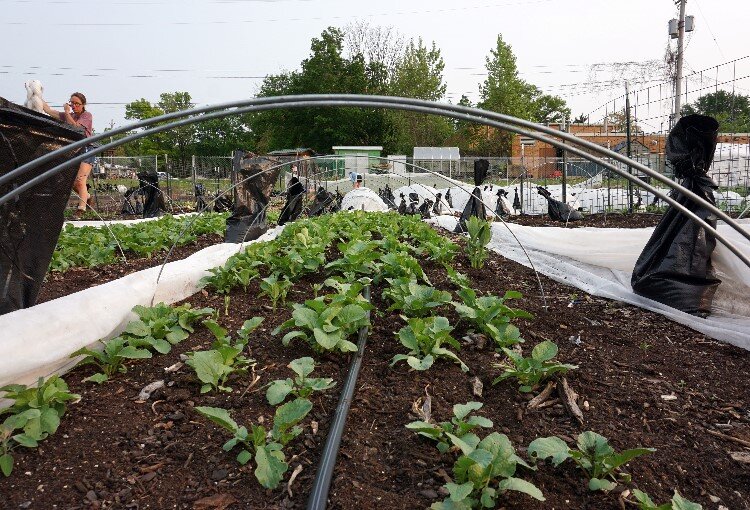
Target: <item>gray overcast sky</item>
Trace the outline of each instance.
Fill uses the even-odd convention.
[[[668,42],[667,21],[678,13],[672,0],[503,0],[431,1],[255,0],[0,0],[0,49],[0,96],[21,104],[25,99],[24,81],[35,78],[44,84],[46,101],[59,106],[74,91],[82,91],[89,100],[96,130],[125,123],[123,104],[142,97],[155,103],[162,92],[188,91],[199,106],[253,96],[264,75],[295,69],[309,53],[310,40],[329,26],[342,27],[361,18],[374,25],[393,26],[408,39],[421,37],[428,44],[433,40],[441,50],[446,66],[444,74],[449,100],[456,103],[463,93],[476,102],[486,57],[500,34],[513,48],[522,77],[549,92],[564,96],[575,115],[589,112],[623,92],[622,75],[656,80],[659,76],[601,66],[592,71],[591,64],[662,59]],[[748,0],[688,0],[687,13],[695,16],[696,30],[687,38],[686,71],[697,71],[750,55],[747,33],[750,5]],[[668,91],[653,80],[651,90],[639,94],[640,109],[637,114],[646,130],[660,130],[661,115],[666,112]],[[750,94],[750,57],[719,68],[718,82],[733,81],[738,93]],[[688,91],[713,87],[718,73],[713,69],[688,81]],[[600,120],[605,108],[596,110],[590,121]]]

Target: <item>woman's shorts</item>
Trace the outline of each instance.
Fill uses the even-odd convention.
[[[96,156],[92,156],[90,157],[85,159],[81,162],[89,164],[93,166],[96,162]],[[88,146],[84,149],[84,153],[88,153],[90,151],[94,149],[94,147],[92,146]]]

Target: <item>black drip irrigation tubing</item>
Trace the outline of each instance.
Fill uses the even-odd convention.
[[[307,505],[307,510],[322,510],[326,508],[330,487],[342,436],[351,404],[364,353],[367,337],[368,325],[359,329],[358,342],[358,350],[352,361],[347,378],[338,403],[321,458]],[[370,285],[364,287],[363,296],[370,302]],[[371,312],[367,310],[368,320]]]

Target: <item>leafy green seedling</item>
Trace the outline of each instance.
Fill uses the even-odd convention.
[[[292,282],[285,278],[279,278],[278,274],[275,273],[270,276],[261,280],[260,287],[261,290],[260,295],[265,295],[271,298],[273,311],[276,312],[277,304],[280,301],[282,305],[286,303],[286,297],[293,284]]]
[[[207,270],[212,274],[202,278],[199,282],[199,286],[211,288],[217,293],[226,295],[230,293],[233,288],[241,285],[246,291],[249,282],[259,276],[259,267],[263,265],[261,257],[255,258],[249,251],[229,258],[224,266]]]
[[[196,411],[231,433],[234,436],[223,445],[224,451],[230,451],[237,446],[241,448],[236,458],[241,465],[245,465],[254,457],[256,468],[254,472],[256,478],[264,488],[275,489],[279,484],[288,468],[282,448],[301,433],[301,428],[297,425],[308,414],[312,407],[311,401],[304,399],[297,399],[277,408],[275,413],[273,429],[268,433],[263,426],[251,424],[249,432],[246,426],[239,426],[231,417],[225,409],[210,407],[195,407]]]
[[[14,384],[0,387],[0,392],[4,392],[3,398],[15,401],[12,405],[0,410],[0,415],[7,414],[15,414],[30,409],[40,409],[44,414],[48,408],[52,410],[60,417],[64,415],[68,401],[80,401],[80,395],[70,393],[67,383],[57,375],[53,375],[46,380],[39,378],[36,387],[28,387],[24,385]],[[48,433],[54,433],[54,430],[49,430]]]
[[[649,495],[644,492],[634,488],[633,494],[636,500],[639,510],[701,510],[703,509],[702,505],[695,503],[684,498],[676,491],[675,491],[671,501],[657,506],[651,499]]]
[[[201,393],[206,393],[216,388],[220,391],[231,392],[232,388],[225,385],[229,375],[247,373],[247,368],[255,363],[255,361],[242,355],[249,341],[249,336],[252,331],[259,326],[263,319],[258,316],[245,322],[238,332],[239,340],[234,344],[231,337],[227,335],[227,330],[211,319],[202,322],[215,337],[211,350],[188,353],[186,364],[194,369],[198,378],[202,382]]]
[[[529,446],[528,453],[531,458],[543,460],[550,458],[555,467],[568,459],[572,459],[580,469],[584,471],[589,479],[589,489],[593,491],[598,490],[609,491],[617,487],[617,481],[630,482],[630,476],[619,469],[633,459],[639,456],[656,451],[652,448],[636,448],[617,453],[608,443],[606,438],[592,431],[588,431],[580,434],[577,439],[578,449],[570,449],[562,439],[555,436],[535,439]]]
[[[432,314],[435,308],[442,306],[451,302],[451,293],[439,290],[429,286],[420,285],[416,280],[407,278],[399,278],[397,279],[386,279],[390,284],[389,288],[383,291],[383,298],[392,303],[388,310],[400,310],[408,317],[424,317]]]
[[[392,358],[391,366],[400,361],[405,361],[415,370],[426,370],[430,368],[436,358],[446,358],[459,363],[463,371],[468,371],[468,367],[460,360],[456,354],[442,345],[447,344],[459,351],[461,345],[449,334],[453,329],[446,317],[437,317],[429,317],[425,319],[417,318],[408,319],[408,325],[402,328],[397,334],[402,345],[410,349],[409,354],[397,354]]]
[[[12,405],[0,410],[0,415],[9,414],[0,425],[0,471],[5,477],[10,476],[13,466],[12,450],[19,446],[30,448],[37,447],[38,442],[55,433],[66,410],[68,402],[80,400],[80,396],[69,392],[68,387],[64,380],[55,374],[46,380],[39,378],[36,388],[30,388],[25,385],[8,385],[0,388],[0,392],[5,392],[3,398],[14,400]]]
[[[109,341],[103,343],[103,350],[101,351],[83,348],[71,354],[70,357],[85,356],[77,365],[83,365],[92,364],[96,365],[101,372],[84,379],[83,381],[102,383],[118,372],[123,373],[127,372],[127,368],[125,365],[126,360],[133,359],[144,359],[152,357],[152,353],[148,350],[135,347],[131,345],[126,345],[126,341],[121,337],[116,337]]]
[[[456,293],[463,299],[461,303],[453,302],[456,311],[462,319],[467,319],[473,326],[490,337],[498,347],[507,347],[514,344],[523,342],[518,328],[510,323],[512,319],[519,318],[530,319],[534,316],[522,310],[508,307],[505,302],[510,299],[517,299],[522,297],[521,293],[514,291],[507,291],[502,298],[491,295],[478,297],[473,289],[464,286]]]
[[[545,341],[536,345],[532,350],[531,357],[525,357],[506,347],[501,348],[511,362],[493,365],[504,370],[503,374],[493,380],[493,385],[510,378],[514,378],[519,382],[521,392],[530,392],[542,382],[559,373],[565,373],[569,370],[578,368],[577,365],[557,363],[551,360],[558,354],[558,348],[556,344],[550,341]]]
[[[294,303],[292,318],[282,324],[273,331],[274,336],[286,329],[296,328],[282,337],[282,342],[286,347],[293,338],[301,338],[308,342],[313,349],[319,352],[324,351],[336,350],[342,352],[354,352],[358,347],[347,338],[363,327],[371,325],[366,311],[372,310],[372,305],[359,295],[364,285],[358,281],[351,284],[340,284],[344,292],[319,297],[312,300],[307,300],[304,304]]]
[[[466,226],[469,236],[466,243],[466,254],[469,259],[472,268],[478,269],[482,267],[489,255],[489,253],[486,247],[489,243],[491,239],[491,230],[489,222],[482,220],[475,216],[471,216],[466,222]]]
[[[277,405],[284,401],[290,393],[299,398],[307,398],[313,391],[321,391],[332,388],[335,384],[332,378],[309,378],[315,367],[315,362],[313,358],[309,357],[304,357],[291,361],[288,366],[298,375],[293,379],[289,378],[282,380],[278,380],[271,382],[265,394],[270,405]]]
[[[228,330],[220,326],[216,321],[209,319],[203,321],[203,325],[214,335],[215,339],[212,345],[213,350],[223,347],[233,347],[242,350],[249,344],[249,338],[251,334],[264,320],[262,317],[254,317],[244,322],[242,327],[237,331],[238,339],[235,343],[233,338],[227,334]]]
[[[446,265],[445,268],[449,279],[458,289],[471,288],[471,282],[468,276],[455,270],[452,266]]]
[[[342,257],[327,264],[326,268],[344,276],[349,280],[355,280],[360,276],[372,275],[377,273],[378,259],[381,255],[376,241],[366,241],[359,239],[355,239],[345,243],[339,243],[338,248],[342,255]]]
[[[125,331],[120,336],[126,341],[127,345],[137,348],[145,348],[163,354],[170,353],[172,346],[188,338],[189,334],[194,332],[193,324],[199,319],[205,316],[209,316],[215,311],[211,308],[193,309],[189,303],[178,307],[172,307],[163,303],[159,303],[153,307],[136,306],[132,309],[140,318],[127,324]]]
[[[506,435],[493,432],[476,444],[469,444],[459,440],[455,442],[460,446],[462,454],[455,463],[453,469],[455,480],[444,485],[450,496],[443,501],[432,504],[431,509],[442,510],[485,508],[495,508],[498,502],[497,497],[510,490],[521,492],[541,501],[545,501],[543,494],[534,484],[515,476],[518,465],[533,469],[515,454],[515,450]]]
[[[442,453],[448,452],[452,444],[456,447],[455,438],[467,444],[476,446],[479,442],[479,438],[472,432],[479,427],[488,428],[493,427],[493,422],[487,418],[480,416],[468,416],[474,411],[481,409],[483,404],[479,402],[471,401],[464,404],[457,404],[453,406],[453,417],[447,422],[434,423],[422,421],[413,421],[405,427],[423,436],[438,442],[437,448]]]
[[[386,253],[380,257],[381,264],[378,267],[378,273],[376,279],[378,282],[385,278],[404,278],[417,280],[421,280],[429,284],[429,280],[419,264],[418,260],[406,252],[394,251]]]

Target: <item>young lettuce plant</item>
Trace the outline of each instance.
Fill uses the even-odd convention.
[[[633,494],[636,500],[636,504],[640,510],[701,510],[703,509],[702,505],[688,500],[682,497],[679,492],[675,491],[671,501],[660,505],[655,504],[648,494],[635,488]]]
[[[438,316],[424,319],[418,318],[407,319],[408,325],[402,328],[397,334],[402,345],[410,349],[409,354],[397,354],[392,358],[391,366],[400,361],[406,361],[413,369],[422,371],[430,368],[436,358],[446,358],[459,363],[463,371],[467,372],[468,368],[458,357],[455,353],[441,346],[447,344],[460,351],[460,344],[449,334],[453,329],[447,318]]]
[[[275,273],[270,276],[261,280],[260,287],[261,291],[259,295],[267,295],[272,301],[272,306],[274,313],[276,310],[279,300],[283,306],[286,302],[286,297],[293,284],[292,282],[285,278],[280,278],[278,274]]]
[[[531,357],[525,357],[510,349],[503,347],[502,351],[506,354],[511,363],[494,364],[495,368],[500,368],[504,370],[503,374],[493,380],[493,385],[510,378],[517,379],[520,391],[526,393],[530,392],[542,382],[559,373],[565,373],[569,370],[578,368],[577,365],[557,363],[551,360],[558,354],[558,348],[556,344],[550,341],[545,341],[538,344],[532,349]]]
[[[196,411],[218,425],[229,431],[234,436],[223,445],[223,449],[228,452],[237,446],[241,448],[236,458],[241,465],[245,465],[254,457],[256,468],[254,472],[256,478],[263,487],[270,489],[277,488],[288,468],[283,449],[289,442],[300,434],[302,430],[297,424],[304,419],[313,406],[309,400],[299,398],[277,408],[275,413],[273,429],[268,432],[263,426],[251,424],[249,432],[246,426],[239,426],[231,417],[225,409],[210,407],[195,407]]]
[[[487,418],[480,416],[469,416],[472,412],[483,408],[483,403],[471,401],[464,404],[457,404],[453,406],[453,416],[449,421],[437,423],[418,421],[411,422],[405,426],[420,435],[436,441],[438,450],[442,453],[447,452],[452,446],[458,446],[457,442],[475,446],[479,443],[480,439],[473,431],[479,427],[488,428],[493,427],[493,422]]]
[[[232,339],[226,335],[227,331],[212,320],[206,320],[202,323],[213,333],[216,339],[211,350],[188,353],[186,364],[194,369],[198,378],[202,382],[201,393],[206,393],[215,389],[225,392],[231,392],[232,388],[225,384],[230,375],[247,373],[247,368],[255,363],[255,360],[244,357],[242,354],[247,344],[249,333],[260,324],[259,318],[246,321],[239,333],[241,340],[232,345]]]
[[[415,279],[405,278],[399,278],[397,279],[386,279],[390,284],[389,288],[383,291],[383,298],[392,303],[388,310],[400,310],[408,317],[424,317],[432,314],[435,308],[442,306],[451,302],[452,297],[450,293],[446,291],[441,291],[429,286],[420,285]]]
[[[284,401],[290,394],[298,398],[307,398],[313,391],[322,391],[332,388],[336,384],[332,378],[312,378],[308,377],[313,371],[315,367],[315,362],[313,358],[309,357],[303,357],[292,361],[287,366],[298,375],[294,379],[288,378],[286,379],[273,381],[269,386],[266,393],[266,397],[270,405],[277,405]]]
[[[16,447],[21,446],[29,448],[38,447],[38,442],[55,433],[66,410],[68,402],[80,400],[80,396],[69,392],[68,387],[64,380],[56,375],[45,380],[40,378],[35,388],[29,388],[25,385],[8,385],[0,388],[0,392],[5,392],[3,398],[13,400],[13,405],[0,410],[0,415],[9,414],[0,425],[0,471],[6,477],[11,475],[14,461],[11,453]]]
[[[509,490],[521,492],[541,501],[545,501],[543,494],[534,484],[514,476],[518,465],[533,469],[515,454],[515,450],[506,435],[493,432],[474,445],[458,441],[462,454],[455,463],[453,469],[455,480],[444,485],[450,496],[442,502],[434,503],[431,508],[437,510],[471,509],[478,508],[496,508],[498,496]]]
[[[286,347],[293,338],[302,338],[317,352],[336,350],[342,352],[353,352],[357,350],[357,346],[347,339],[362,327],[369,326],[370,322],[367,311],[372,309],[372,305],[362,298],[360,294],[363,285],[358,282],[347,284],[347,290],[343,293],[332,294],[305,301],[304,304],[294,303],[292,317],[274,330],[272,334],[276,335],[285,329],[296,328],[285,335],[281,340]]]
[[[377,273],[378,262],[377,261],[381,255],[377,241],[365,241],[358,238],[347,243],[339,243],[338,248],[342,255],[342,257],[327,264],[326,268],[331,270],[336,273],[344,275],[347,280],[356,280],[358,277],[372,275]]]
[[[126,360],[133,359],[144,359],[151,358],[152,354],[149,350],[135,347],[131,345],[126,345],[126,340],[121,337],[117,337],[105,342],[101,342],[104,346],[102,351],[83,348],[71,354],[70,357],[74,358],[81,355],[85,357],[78,364],[78,366],[90,364],[96,365],[101,372],[95,374],[82,380],[85,382],[90,382],[101,383],[108,380],[112,376],[117,373],[124,373],[128,371],[125,365]]]
[[[262,258],[254,259],[247,253],[243,253],[229,258],[223,267],[209,269],[211,276],[203,277],[199,282],[199,287],[206,287],[214,289],[216,293],[226,295],[230,293],[233,288],[241,286],[246,290],[250,281],[259,276],[259,267],[263,265]]]
[[[121,336],[126,341],[127,345],[137,348],[145,348],[163,354],[168,354],[173,346],[188,338],[189,334],[194,332],[193,324],[199,319],[205,316],[210,316],[215,311],[211,308],[194,309],[188,304],[174,308],[163,303],[159,303],[153,307],[147,307],[136,305],[133,309],[140,319],[129,322]]]
[[[630,482],[630,475],[620,471],[620,468],[636,457],[656,451],[652,448],[638,448],[625,450],[618,454],[609,444],[606,438],[592,431],[588,431],[580,434],[577,439],[578,449],[570,449],[562,439],[555,436],[535,439],[528,447],[528,455],[533,459],[543,460],[550,458],[552,463],[557,466],[568,459],[572,459],[580,469],[584,471],[589,479],[588,488],[593,491],[600,490],[607,492],[617,487],[617,481]]]
[[[385,254],[380,257],[381,263],[378,268],[378,272],[376,276],[376,281],[382,281],[382,279],[394,278],[405,278],[411,280],[421,280],[429,284],[429,279],[422,269],[417,259],[405,252],[401,251],[392,251]]]
[[[491,241],[491,232],[490,223],[480,219],[473,215],[466,223],[466,225],[469,236],[466,242],[466,254],[469,259],[472,268],[478,269],[483,266],[489,254],[488,250],[486,246]]]
[[[519,318],[530,319],[534,316],[520,309],[513,309],[504,304],[507,299],[517,299],[523,296],[517,291],[507,291],[502,298],[493,295],[478,297],[473,289],[464,286],[457,293],[463,302],[453,302],[456,311],[462,319],[466,319],[480,331],[486,334],[495,342],[498,347],[507,347],[514,344],[523,342],[518,328],[510,323],[512,319]]]

